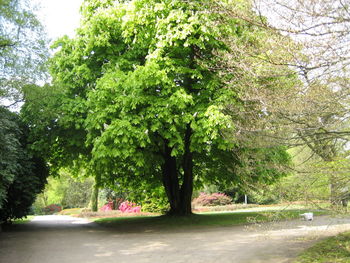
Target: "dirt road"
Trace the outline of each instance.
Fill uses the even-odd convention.
[[[311,245],[320,238],[350,229],[350,218],[339,219],[324,217],[316,217],[314,221],[310,222],[298,220],[281,223],[271,223],[260,225],[239,226],[231,227],[193,229],[166,231],[158,231],[146,230],[142,232],[132,232],[128,231],[118,232],[102,227],[84,220],[65,216],[38,216],[30,223],[18,226],[11,230],[0,233],[0,263],[111,263],[163,263],[167,262],[176,263],[184,262],[195,263],[258,263],[262,262],[275,263],[283,263],[288,262],[304,249]]]

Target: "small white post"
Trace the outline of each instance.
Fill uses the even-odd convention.
[[[244,195],[244,204],[247,205],[247,195]]]

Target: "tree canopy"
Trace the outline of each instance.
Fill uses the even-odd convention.
[[[118,2],[112,1],[90,1],[86,0],[82,7],[83,21],[76,38],[72,39],[65,37],[57,41],[54,47],[58,49],[50,64],[54,88],[62,91],[54,122],[59,129],[69,131],[72,136],[55,134],[56,156],[61,160],[75,152],[74,161],[83,160],[104,183],[113,184],[117,183],[125,186],[138,184],[141,189],[146,185],[163,185],[169,201],[171,214],[191,214],[191,200],[194,182],[206,180],[217,182],[221,180],[239,181],[238,169],[233,168],[242,164],[244,158],[235,158],[239,148],[235,133],[238,112],[245,107],[240,98],[240,90],[236,87],[242,72],[238,71],[229,73],[222,70],[224,63],[233,57],[226,56],[231,49],[227,37],[253,45],[257,38],[253,35],[259,31],[250,24],[238,19],[226,17],[208,1],[140,0]],[[281,164],[289,160],[283,148],[274,150],[251,150],[246,156],[263,156],[267,162]],[[217,1],[221,5],[231,5],[242,12],[251,8],[245,1]],[[267,170],[261,167],[253,173],[264,179]]]

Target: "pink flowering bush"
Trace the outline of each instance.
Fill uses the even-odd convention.
[[[232,198],[222,193],[214,193],[212,194],[200,193],[199,197],[195,198],[192,203],[196,206],[216,206],[227,205],[232,203]]]
[[[109,201],[109,202],[100,208],[100,211],[104,211],[104,212],[113,210],[113,201]]]
[[[134,203],[127,201],[125,201],[120,204],[119,209],[122,213],[140,213],[141,211],[141,206],[138,206]]]

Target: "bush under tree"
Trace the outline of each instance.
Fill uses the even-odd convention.
[[[0,223],[14,219],[23,217],[29,214],[31,206],[35,200],[37,194],[39,194],[44,188],[48,174],[48,168],[44,160],[31,152],[28,148],[28,139],[27,141],[28,128],[25,124],[21,122],[19,116],[0,106],[0,124],[7,124],[6,126],[0,125],[0,139],[2,142],[0,145],[0,193]]]

